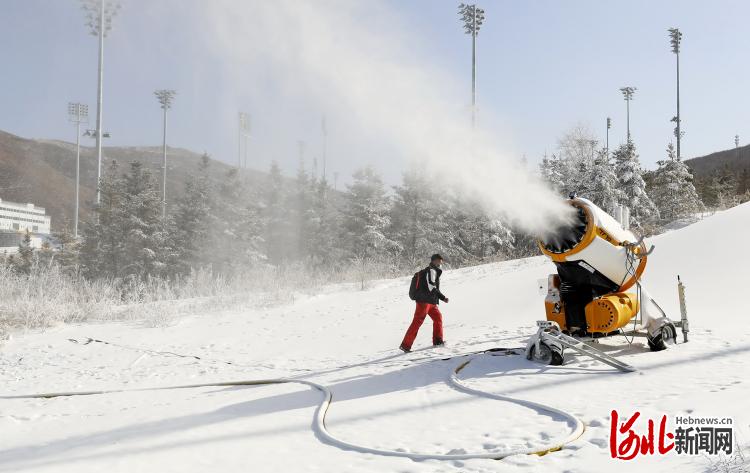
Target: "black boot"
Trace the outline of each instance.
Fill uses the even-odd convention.
[[[443,346],[445,345],[445,341],[443,340],[436,340],[434,341],[433,342],[433,347]]]
[[[412,351],[410,350],[412,349],[404,347],[403,343],[402,345],[399,346],[399,349],[403,351],[404,353],[408,353]]]

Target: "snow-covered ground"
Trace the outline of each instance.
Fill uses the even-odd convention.
[[[750,332],[747,299],[750,258],[745,247],[750,226],[750,205],[743,205],[650,240],[656,246],[644,279],[652,295],[671,316],[679,318],[675,275],[680,274],[686,284],[691,342],[652,354],[639,338],[630,346],[621,336],[599,345],[641,370],[627,375],[600,364],[570,355],[563,367],[540,366],[515,355],[478,355],[459,375],[468,387],[534,401],[569,412],[586,423],[583,435],[564,449],[544,456],[515,455],[503,460],[421,461],[356,452],[323,442],[313,429],[313,415],[322,397],[319,391],[295,384],[248,387],[214,387],[167,391],[150,391],[48,399],[0,399],[0,471],[95,472],[492,472],[695,471],[710,470],[710,460],[704,456],[648,455],[629,462],[609,458],[610,412],[615,408],[624,418],[639,410],[643,421],[636,422],[637,433],[645,433],[645,419],[681,415],[734,417],[736,439],[746,446],[750,438]],[[453,369],[470,358],[458,355],[496,347],[522,347],[544,312],[536,282],[554,269],[543,257],[445,271],[442,288],[452,301],[442,306],[448,347],[430,349],[430,320],[424,323],[413,352],[404,356],[396,349],[411,318],[413,303],[407,298],[408,279],[378,281],[365,291],[340,287],[315,297],[297,298],[293,304],[261,309],[244,309],[179,319],[174,326],[154,328],[135,323],[64,325],[39,333],[18,334],[0,348],[0,395],[79,390],[116,389],[293,376],[328,386],[334,395],[325,426],[335,437],[367,447],[419,453],[483,453],[544,445],[569,433],[570,425],[529,408],[458,391],[447,382]],[[202,360],[145,352],[141,349],[200,356]],[[90,337],[111,343],[78,343]]]

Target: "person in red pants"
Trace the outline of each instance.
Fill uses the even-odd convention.
[[[444,345],[442,315],[438,308],[439,300],[448,303],[449,299],[439,291],[440,277],[442,273],[441,266],[443,262],[442,255],[434,254],[428,267],[418,273],[417,290],[415,295],[416,307],[412,321],[399,348],[405,352],[410,352],[418,331],[428,314],[433,321],[433,332],[432,339],[434,347]]]

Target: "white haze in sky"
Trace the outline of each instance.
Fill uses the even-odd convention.
[[[448,187],[472,199],[489,211],[500,213],[528,232],[540,233],[567,214],[568,206],[527,172],[515,153],[505,148],[495,128],[491,133],[481,127],[490,121],[485,112],[473,134],[467,104],[470,100],[468,87],[456,83],[457,71],[444,71],[424,60],[417,61],[413,52],[420,39],[410,37],[406,22],[384,2],[316,1],[283,0],[256,2],[214,0],[198,3],[209,46],[227,67],[228,87],[235,93],[266,101],[271,94],[278,107],[277,114],[291,121],[297,107],[312,107],[325,112],[330,122],[335,124],[337,140],[353,154],[377,148],[379,155],[389,157],[381,161],[371,155],[369,160],[378,171],[385,172],[396,162],[402,162],[401,170],[414,164],[434,178],[437,187]]]

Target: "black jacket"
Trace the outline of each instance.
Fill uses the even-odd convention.
[[[440,277],[443,270],[431,264],[420,273],[419,289],[417,292],[415,300],[418,302],[433,304],[438,305],[440,300],[445,301],[446,299],[445,295],[441,293],[439,288],[440,284]]]

